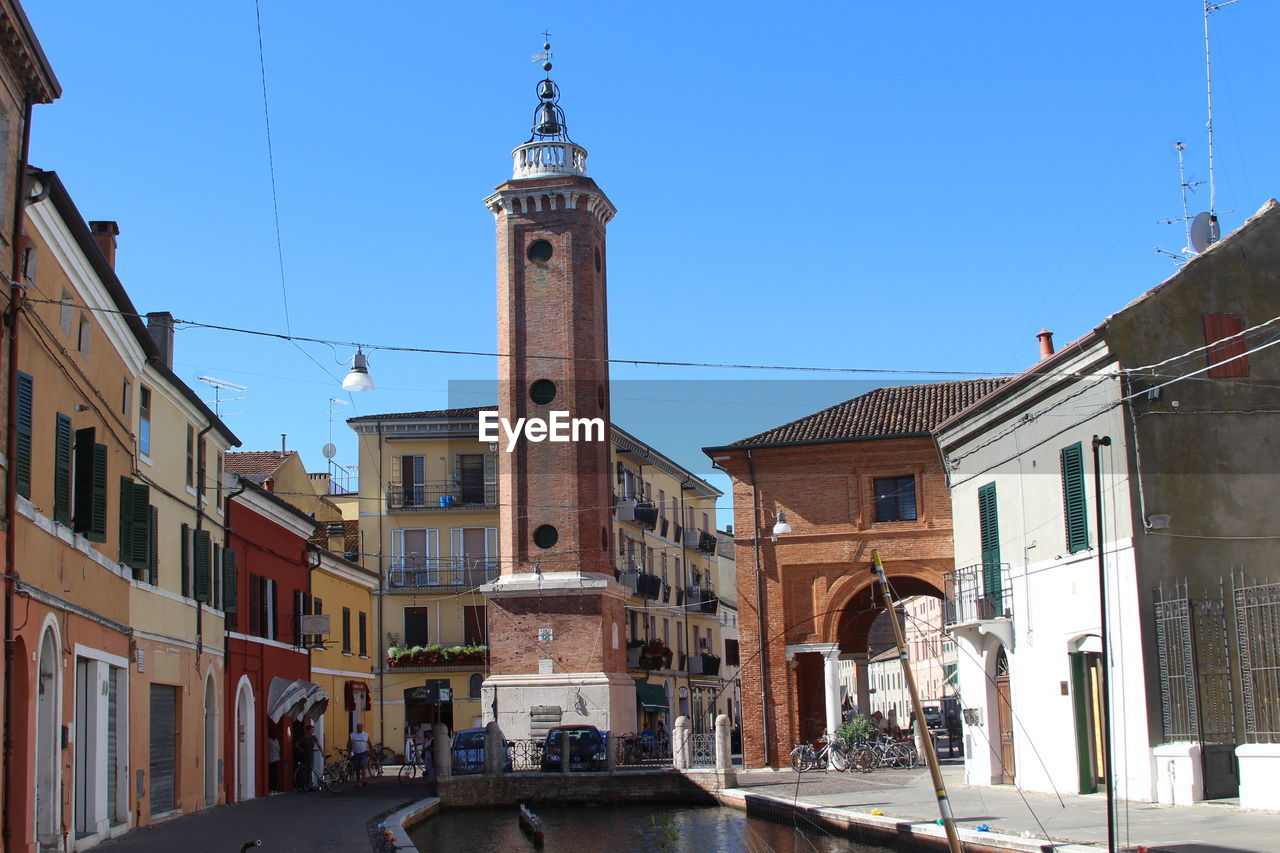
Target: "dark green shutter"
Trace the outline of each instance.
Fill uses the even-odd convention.
[[[158,585],[158,512],[155,506],[149,506],[148,511],[149,523],[148,538],[149,542],[148,565],[148,582],[153,585]]]
[[[1061,449],[1061,462],[1065,524],[1068,550],[1072,553],[1087,549],[1089,545],[1088,526],[1083,465],[1083,454],[1081,442]]]
[[[215,543],[212,546],[212,576],[211,580],[212,594],[213,599],[212,604],[215,609],[222,609],[222,572],[221,549],[219,545]]]
[[[231,549],[224,549],[222,553],[223,595],[224,612],[232,615],[238,611],[237,601],[237,573],[236,552]]]
[[[120,524],[119,539],[119,562],[132,568],[133,538],[132,512],[133,508],[132,493],[133,483],[130,478],[122,476],[120,486],[120,503],[119,520]],[[139,571],[135,568],[133,573],[135,578],[139,578]]]
[[[31,473],[33,430],[34,396],[33,377],[22,372],[18,373],[16,424],[16,457],[15,462],[17,487],[18,495],[31,499]]]
[[[92,427],[75,431],[73,456],[74,463],[73,478],[73,513],[72,526],[76,532],[87,533],[92,529],[95,431]]]
[[[72,467],[72,422],[69,417],[59,413],[56,417],[54,456],[54,473],[53,520],[66,526],[71,524],[71,509],[72,487],[71,477]]]
[[[979,504],[980,540],[982,553],[984,598],[993,599],[992,605],[999,614],[1003,612],[1002,602],[1001,565],[1000,543],[996,489],[996,483],[989,483],[979,488],[978,494]]]
[[[87,537],[91,542],[106,542],[107,512],[107,447],[102,444],[94,444],[92,450],[93,469],[92,478],[91,521]]]
[[[149,567],[151,547],[150,526],[150,487],[145,484],[130,483],[129,503],[130,531],[130,548],[128,552],[128,564],[134,571],[134,577],[141,579]],[[121,511],[123,517],[126,511],[122,498]]]
[[[205,530],[195,530],[193,540],[195,563],[195,599],[207,604],[211,602],[212,585],[211,580],[211,558],[210,551],[211,541],[209,532]]]
[[[191,593],[190,574],[190,526],[183,522],[181,526],[180,570],[181,576],[181,592],[184,597],[190,597]]]

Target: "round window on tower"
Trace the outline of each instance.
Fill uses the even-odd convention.
[[[542,525],[535,529],[533,536],[534,544],[543,549],[548,549],[554,546],[558,540],[558,531],[553,525]]]
[[[548,404],[554,400],[556,395],[557,389],[555,383],[547,379],[539,379],[532,383],[530,387],[530,397],[533,402],[538,405],[544,405]]]
[[[551,243],[546,240],[535,240],[529,247],[527,254],[530,261],[540,264],[545,264],[552,258],[553,250]]]

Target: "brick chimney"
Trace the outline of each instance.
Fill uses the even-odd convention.
[[[173,365],[174,343],[174,318],[170,312],[151,312],[146,315],[148,331],[160,352],[161,359],[166,367],[172,369]]]
[[[115,268],[117,248],[117,237],[120,232],[118,223],[114,221],[90,221],[89,226],[93,237],[111,268]]]
[[[1053,333],[1045,329],[1036,335],[1039,342],[1040,348],[1040,359],[1043,360],[1054,354]]]

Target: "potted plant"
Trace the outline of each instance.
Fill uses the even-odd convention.
[[[641,667],[647,669],[658,669],[669,668],[673,654],[672,650],[658,640],[653,640],[643,645],[641,653]]]

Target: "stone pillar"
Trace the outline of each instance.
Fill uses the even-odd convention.
[[[731,724],[727,715],[721,714],[716,717],[715,724],[715,767],[718,772],[724,773],[732,770],[731,741]]]
[[[826,733],[828,737],[832,737],[841,724],[840,703],[840,680],[839,665],[840,651],[837,644],[822,652],[823,657],[825,713],[826,723]]]
[[[497,723],[493,721],[488,723],[485,727],[485,744],[484,771],[486,775],[501,775],[505,772],[506,756],[506,738]]]
[[[436,774],[437,779],[447,779],[452,777],[452,759],[451,739],[446,725],[442,723],[437,723],[432,727],[432,732],[434,744],[433,749],[433,757]]]
[[[856,653],[851,657],[855,664],[856,684],[856,701],[858,708],[858,713],[865,717],[870,717],[871,709],[869,673],[869,652]]]
[[[611,773],[616,772],[617,757],[619,745],[615,740],[614,733],[610,731],[602,733],[605,739],[606,772]]]
[[[676,770],[688,770],[690,765],[691,729],[690,721],[687,716],[681,715],[676,719],[672,734],[673,764]]]

